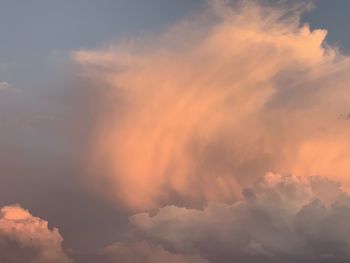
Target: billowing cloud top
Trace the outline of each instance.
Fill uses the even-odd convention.
[[[267,262],[273,263],[302,262],[347,262],[350,258],[350,233],[348,225],[350,218],[350,196],[341,191],[338,184],[321,177],[309,177],[283,176],[278,174],[268,173],[262,180],[243,191],[245,199],[230,205],[215,203],[211,204],[203,210],[181,208],[174,206],[167,206],[160,209],[156,215],[152,216],[146,213],[137,214],[130,218],[131,223],[145,239],[158,243],[171,250],[180,253],[198,253],[211,262],[219,263],[240,262],[258,263]]]
[[[65,254],[62,248],[62,243],[63,239],[56,228],[50,230],[48,227],[48,222],[37,217],[32,216],[29,212],[18,205],[12,205],[1,208],[0,213],[0,262],[16,262],[20,263],[24,262],[41,263],[70,263],[72,262]]]

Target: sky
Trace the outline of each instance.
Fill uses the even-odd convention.
[[[147,1],[137,0],[129,1],[125,0],[79,1],[47,1],[33,0],[21,2],[2,0],[0,14],[0,32],[3,37],[0,47],[1,62],[0,69],[2,78],[23,89],[27,89],[42,85],[51,78],[57,77],[57,64],[64,63],[72,50],[83,48],[95,48],[115,40],[130,36],[158,32],[197,9],[202,8],[205,4],[205,0],[186,0],[173,1],[151,0]],[[345,0],[328,1],[324,0],[317,0],[315,6],[311,11],[303,15],[303,19],[316,28],[325,28],[329,30],[328,41],[338,45],[345,51],[349,50],[350,40],[347,31],[349,2]]]
[[[348,224],[350,217],[350,155],[349,132],[350,36],[348,32],[350,2],[346,0],[283,1],[159,0],[76,0],[24,1],[0,0],[0,234],[0,262],[62,263],[71,262],[181,263],[272,262],[284,263],[305,262],[349,262],[350,234]]]

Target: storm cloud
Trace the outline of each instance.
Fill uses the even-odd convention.
[[[45,86],[22,90],[1,75],[0,84],[0,165],[2,170],[0,224],[0,262],[65,263],[120,263],[232,263],[297,263],[343,263],[350,261],[350,195],[350,140],[350,61],[348,56],[326,42],[327,30],[313,28],[302,21],[301,16],[311,8],[310,1],[236,1],[210,0],[177,22],[158,31],[111,41],[100,47],[69,49],[69,58],[62,57],[59,51],[52,52],[52,58],[60,60],[55,70],[65,73]]]
[[[180,204],[192,207],[199,207],[214,201],[229,203],[239,198],[242,189],[268,171],[296,174],[300,176],[322,175],[341,182],[345,188],[349,187],[349,167],[347,162],[350,152],[348,140],[350,126],[346,117],[349,111],[349,59],[324,42],[327,31],[318,29],[312,31],[308,25],[300,23],[300,15],[308,5],[272,6],[243,1],[233,5],[220,1],[209,1],[209,5],[205,11],[180,22],[160,35],[132,39],[96,50],[83,50],[75,52],[73,56],[81,67],[81,78],[96,82],[96,103],[98,123],[92,133],[87,158],[92,184],[97,185],[96,190],[115,202],[132,210],[152,209],[167,204]]]

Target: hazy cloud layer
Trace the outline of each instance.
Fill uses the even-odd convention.
[[[152,245],[144,241],[130,244],[126,243],[117,243],[109,246],[103,249],[100,253],[105,255],[111,262],[136,263],[161,263],[165,262],[170,263],[209,263],[206,260],[196,255],[190,255],[170,253],[159,246]]]
[[[62,248],[62,243],[63,239],[59,233],[57,228],[49,229],[48,226],[48,222],[40,218],[32,216],[29,212],[18,205],[12,205],[1,208],[0,213],[0,261],[5,263],[20,263],[24,262],[39,263],[71,263],[72,261],[67,257]]]
[[[290,262],[348,262],[350,258],[350,232],[349,228],[350,212],[350,196],[341,191],[338,184],[321,177],[309,177],[284,176],[277,174],[269,173],[260,181],[243,191],[245,199],[230,205],[215,203],[211,204],[203,210],[198,210],[169,206],[161,208],[153,217],[146,213],[141,213],[130,218],[130,222],[138,231],[140,235],[169,249],[181,253],[198,253],[213,263],[244,262],[254,263],[271,262],[281,263]]]
[[[205,11],[177,24],[162,34],[127,41],[96,50],[81,50],[73,55],[82,68],[82,76],[96,85],[94,105],[100,111],[97,115],[98,124],[92,134],[87,166],[97,190],[118,203],[132,209],[143,210],[167,204],[179,204],[194,207],[214,201],[231,202],[240,198],[241,189],[267,171],[277,171],[283,173],[293,173],[303,176],[321,175],[341,181],[346,189],[350,186],[348,160],[350,156],[349,132],[350,90],[349,59],[324,43],[326,30],[310,30],[309,26],[300,24],[300,13],[307,8],[303,5],[288,7],[277,5],[273,7],[259,5],[244,1],[232,7],[222,1],[210,1],[210,5]]]
[[[207,260],[196,254],[192,253],[174,253],[164,249],[159,245],[152,244],[146,241],[135,241],[133,242],[118,242],[107,246],[96,251],[91,251],[87,253],[82,253],[78,251],[71,251],[75,263],[94,263],[98,262],[109,263],[161,263],[165,262],[170,263],[209,263]]]

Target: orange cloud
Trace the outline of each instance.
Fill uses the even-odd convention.
[[[56,228],[50,230],[48,227],[48,222],[37,217],[32,216],[29,212],[18,205],[11,205],[1,208],[0,213],[0,258],[1,262],[21,262],[44,263],[71,263],[72,261],[67,257],[62,248],[63,239]]]
[[[214,0],[212,5],[204,12],[179,23],[162,34],[146,39],[136,39],[97,50],[82,50],[74,53],[74,57],[82,68],[82,76],[96,84],[96,104],[100,111],[98,125],[91,139],[88,168],[94,176],[94,183],[101,186],[100,191],[129,208],[139,210],[154,208],[166,203],[177,203],[189,206],[202,205],[211,201],[232,202],[238,198],[242,188],[268,171],[278,171],[284,173],[295,173],[305,176],[317,175],[328,176],[341,181],[345,187],[350,187],[350,167],[346,162],[350,156],[350,144],[348,139],[350,124],[346,117],[350,109],[349,73],[350,68],[349,59],[324,43],[326,32],[322,30],[310,30],[309,26],[300,24],[298,11],[286,8],[270,7],[249,4],[232,7]]]

